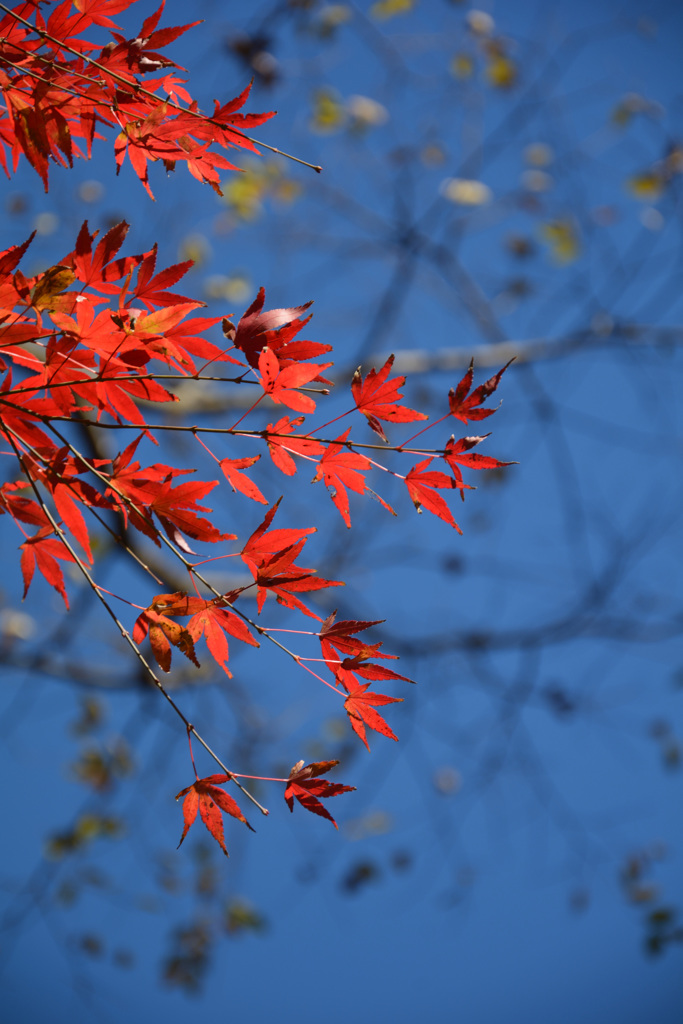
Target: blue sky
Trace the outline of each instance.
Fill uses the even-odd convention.
[[[258,724],[255,752],[286,769],[299,757],[346,756],[339,779],[359,788],[333,806],[341,832],[263,790],[272,812],[253,835],[228,827],[229,862],[216,861],[218,901],[245,900],[269,921],[267,930],[217,941],[203,988],[192,998],[157,981],[172,929],[217,909],[193,894],[202,838],[191,833],[179,854],[180,812],[172,796],[192,780],[185,740],[151,694],[112,693],[97,742],[124,735],[138,770],[102,798],[90,795],[65,767],[76,758],[78,699],[66,683],[10,668],[0,707],[8,832],[2,874],[12,926],[2,936],[7,1021],[146,1020],[154,1012],[170,1023],[196,1013],[252,1021],[429,1021],[637,1024],[647,1019],[678,1024],[683,1006],[681,946],[645,957],[643,921],[653,906],[680,905],[683,853],[681,772],[664,768],[652,723],[682,733],[680,636],[660,628],[680,614],[681,356],[677,347],[614,345],[508,370],[485,452],[519,462],[500,486],[482,484],[456,512],[463,538],[426,514],[416,517],[396,482],[380,481],[382,495],[401,512],[395,524],[375,502],[352,500],[353,531],[345,532],[322,489],[289,489],[282,513],[289,525],[319,525],[309,564],[338,566],[347,582],[340,615],[385,619],[386,650],[401,650],[399,670],[418,680],[391,719],[401,743],[375,738],[371,755],[349,744],[325,697],[270,654],[236,657],[236,681],[246,694],[249,714],[241,718],[220,686],[181,691],[187,712],[230,757],[239,753],[246,721]],[[501,338],[561,342],[606,323],[637,322],[655,328],[680,325],[680,186],[650,204],[636,201],[626,186],[681,136],[680,13],[661,5],[633,32],[640,10],[631,3],[490,5],[499,32],[512,40],[531,114],[510,116],[518,95],[461,85],[446,71],[451,54],[474,46],[464,27],[468,6],[422,1],[411,14],[380,26],[411,73],[392,71],[358,10],[329,45],[283,23],[275,50],[282,78],[271,93],[256,82],[250,108],[280,110],[260,138],[326,166],[319,180],[303,168],[281,165],[303,193],[291,206],[267,200],[262,218],[225,227],[226,207],[184,173],[151,178],[158,203],[151,204],[128,166],[114,179],[111,150],[103,143],[93,163],[55,174],[47,197],[25,168],[4,192],[27,197],[26,212],[5,217],[3,245],[23,240],[41,213],[54,217],[33,246],[45,266],[69,249],[84,216],[99,228],[124,215],[132,224],[128,252],[159,242],[161,266],[199,245],[205,260],[186,280],[201,295],[210,275],[245,276],[247,300],[213,303],[208,313],[240,312],[263,283],[269,307],[317,300],[309,337],[334,344],[337,365],[347,371],[376,352],[475,350],[496,341],[475,317],[456,265],[422,257],[402,280],[397,228],[410,226],[451,252],[497,312]],[[68,652],[118,673],[134,673],[98,612],[76,596],[74,635],[53,594],[38,581],[23,606],[13,543],[5,528],[4,602],[34,620],[33,644],[51,629]],[[205,22],[170,52],[189,69],[194,94],[204,103],[238,93],[247,74],[228,58],[222,39],[245,24],[252,32],[269,8],[256,7],[246,22],[237,5],[204,3],[192,8]],[[364,138],[310,132],[311,93],[324,86],[345,103],[355,93],[381,102],[390,118]],[[43,861],[43,840],[95,806],[125,819],[128,834],[71,863]],[[524,147],[539,141],[553,147],[553,186],[536,213],[519,201]],[[570,266],[554,265],[542,240],[543,224],[566,219],[578,227],[582,253]],[[649,904],[628,903],[618,877],[626,858],[647,851],[651,859],[643,879],[661,893]],[[491,189],[489,206],[462,210],[441,197],[443,179],[464,175]],[[407,394],[440,409],[459,372],[419,374]],[[618,132],[609,119],[620,99],[634,92],[664,108]],[[516,636],[537,630],[541,643],[511,643],[477,654],[457,639],[484,631]],[[154,591],[119,564],[107,564],[105,586],[151,598]],[[245,501],[220,511],[242,537],[261,519]],[[510,234],[528,235],[538,252],[527,265],[504,253]],[[59,906],[54,894],[69,877],[87,879],[73,906]],[[534,91],[535,73],[556,52],[560,73]],[[79,201],[78,184],[95,178],[105,189],[97,203]],[[527,302],[509,302],[509,283],[523,277],[533,289]],[[262,465],[263,492],[275,500],[284,479]],[[431,143],[442,147],[444,162],[435,167],[414,157]],[[83,937],[99,936],[103,952],[89,959],[77,951]],[[164,16],[167,25],[186,20],[188,8],[172,0]],[[373,878],[350,893],[348,880],[361,868]],[[593,212],[608,206],[617,213],[605,228]],[[157,883],[165,871],[179,883],[175,895]],[[562,47],[577,29],[585,34],[575,52]],[[195,450],[180,446],[173,455],[191,465]],[[563,635],[561,623],[572,615],[582,628]],[[632,643],[633,624],[656,639]],[[114,965],[121,950],[134,958],[129,969]],[[86,882],[93,868],[109,881]]]

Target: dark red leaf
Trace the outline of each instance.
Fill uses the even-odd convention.
[[[337,824],[320,800],[347,792],[354,791],[356,787],[351,787],[339,784],[330,783],[325,780],[319,780],[319,776],[325,774],[338,764],[337,760],[322,762],[316,762],[305,766],[303,759],[294,765],[290,773],[284,797],[292,813],[295,797],[304,808],[330,820],[337,829]]]
[[[501,370],[469,394],[473,380],[473,370],[474,364],[472,359],[469,369],[456,388],[449,392],[449,401],[450,411],[453,416],[465,423],[469,420],[481,420],[493,414],[497,409],[485,409],[480,407],[497,388],[503,374],[513,360],[511,359]]]

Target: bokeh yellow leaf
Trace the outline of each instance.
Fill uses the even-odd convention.
[[[310,126],[312,131],[319,134],[326,134],[340,130],[346,122],[346,111],[340,98],[336,92],[327,88],[323,88],[316,91],[313,96]]]
[[[473,58],[467,53],[461,52],[454,55],[451,59],[449,66],[449,70],[453,77],[463,80],[471,77],[475,67]]]
[[[659,199],[663,192],[665,184],[660,175],[653,171],[647,171],[627,179],[626,186],[633,197],[641,201],[651,203]]]
[[[243,173],[232,177],[222,185],[225,201],[232,213],[238,220],[247,222],[255,220],[263,213],[265,200],[269,198],[284,204],[289,204],[296,200],[301,192],[301,186],[294,180],[287,177],[279,161],[272,159],[246,162]]]
[[[543,239],[549,246],[552,257],[557,263],[567,264],[576,260],[580,254],[580,244],[576,229],[572,221],[567,218],[548,222],[541,226],[540,232]]]
[[[416,5],[416,0],[379,0],[370,7],[370,14],[378,20],[387,20],[396,16],[408,14]]]
[[[516,84],[518,73],[516,64],[507,56],[502,53],[493,57],[486,65],[486,76],[489,82],[493,87],[501,89],[507,89],[511,88]]]

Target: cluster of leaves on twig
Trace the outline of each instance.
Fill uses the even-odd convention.
[[[140,442],[168,429],[184,429],[212,457],[234,492],[259,504],[268,504],[250,473],[262,455],[253,448],[261,444],[283,476],[295,477],[299,461],[313,465],[347,526],[351,526],[348,490],[378,497],[366,483],[371,472],[391,472],[402,479],[417,510],[426,509],[460,531],[441,492],[465,493],[462,468],[491,469],[509,464],[471,452],[485,437],[451,438],[434,450],[416,446],[416,438],[451,417],[465,424],[489,417],[496,409],[483,406],[497,388],[505,368],[473,390],[473,367],[450,394],[443,417],[397,445],[389,445],[382,423],[405,424],[428,419],[425,414],[402,405],[403,376],[391,377],[392,357],[379,369],[352,377],[348,411],[321,425],[306,422],[329,391],[330,346],[297,337],[308,321],[308,305],[266,311],[263,288],[237,325],[226,318],[197,315],[202,303],[172,291],[191,265],[189,261],[158,271],[156,247],[140,254],[120,256],[128,225],[119,223],[101,238],[84,223],[72,250],[46,271],[29,278],[18,267],[32,239],[0,253],[0,432],[19,473],[0,487],[0,512],[10,515],[22,535],[21,562],[26,597],[37,570],[69,605],[61,562],[74,563],[149,676],[193,735],[222,768],[222,774],[199,779],[182,792],[186,834],[198,813],[225,852],[221,810],[248,825],[240,808],[219,784],[233,782],[263,813],[267,812],[205,742],[164,687],[140,646],[148,637],[157,666],[168,673],[174,648],[198,667],[197,643],[204,641],[209,657],[229,675],[229,637],[254,648],[267,639],[343,702],[353,730],[368,749],[367,729],[398,739],[378,709],[403,699],[374,692],[376,682],[410,681],[382,663],[393,658],[357,636],[378,622],[321,618],[308,602],[315,591],[343,585],[297,563],[314,528],[272,527],[280,502],[273,504],[246,542],[218,527],[202,502],[219,480],[177,480],[194,471],[158,462],[146,466],[136,455]],[[57,5],[45,22],[39,0],[3,11],[0,80],[5,101],[0,137],[12,156],[3,158],[7,173],[24,154],[48,187],[48,162],[71,163],[73,155],[89,155],[99,125],[118,125],[115,156],[119,167],[125,152],[150,196],[147,162],[185,160],[192,175],[218,189],[218,170],[232,166],[210,146],[256,148],[240,129],[262,122],[271,115],[235,115],[249,91],[206,116],[170,76],[141,86],[139,75],[172,65],[155,52],[187,29],[156,29],[162,9],[146,20],[138,38],[130,41],[118,34],[92,59],[93,46],[78,34],[94,25],[111,26],[110,16],[129,6],[129,0],[78,0]],[[135,534],[165,546],[187,575],[187,589],[158,594],[146,609],[124,598],[139,613],[131,631],[118,617],[95,575],[95,538],[104,530],[113,535],[142,569],[163,584],[142,559]],[[188,379],[252,388],[254,401],[231,427],[175,427],[150,421],[149,406],[179,401],[173,385]],[[276,630],[247,616],[240,598],[255,595],[259,617],[268,597],[317,624],[306,633],[320,640],[322,658],[306,658],[276,640]],[[337,762],[299,763],[283,782],[285,800],[334,821],[320,800],[353,788],[320,780]],[[252,580],[226,593],[218,590],[202,575],[192,543],[219,545],[222,553],[240,555]],[[70,423],[97,437],[102,430],[134,435],[113,458],[95,457],[75,446]],[[350,427],[327,438],[325,428],[359,412],[383,443],[371,444],[352,439]],[[248,416],[268,403],[293,411],[264,427],[248,425]],[[400,475],[376,461],[382,449],[417,462]],[[214,434],[239,444],[235,457],[218,457],[204,439]],[[321,676],[308,662],[321,662],[328,676]],[[207,337],[221,322],[218,341]]]
[[[121,36],[112,17],[128,9],[135,0],[66,0],[55,7],[46,20],[41,9],[48,3],[30,0],[12,9],[0,4],[5,16],[0,22],[0,82],[6,107],[0,122],[0,162],[8,174],[23,155],[39,174],[47,192],[50,161],[72,167],[73,157],[89,157],[101,127],[118,131],[114,145],[117,173],[127,156],[150,196],[154,198],[148,179],[148,162],[162,161],[168,171],[182,160],[192,175],[220,193],[220,171],[235,167],[212,147],[241,147],[257,152],[254,142],[243,132],[268,120],[273,113],[239,115],[250,89],[222,107],[217,101],[211,117],[202,114],[180,80],[167,70],[179,66],[157,52],[199,22],[177,27],[157,28],[165,4],[145,20],[134,40]],[[80,36],[94,26],[111,28],[112,40],[102,47]],[[156,72],[167,72],[160,78],[141,78]]]

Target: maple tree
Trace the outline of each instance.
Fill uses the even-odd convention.
[[[288,872],[279,841],[290,833],[297,882],[332,883],[359,915],[372,905],[371,887],[398,895],[417,876],[456,907],[479,860],[477,802],[487,805],[517,833],[521,805],[506,798],[512,780],[536,803],[573,862],[566,892],[573,909],[593,894],[592,833],[578,784],[589,764],[582,756],[561,776],[552,726],[574,737],[600,715],[618,729],[618,693],[597,692],[592,656],[601,641],[613,667],[626,645],[667,631],[664,608],[646,624],[636,587],[659,590],[656,562],[631,578],[629,607],[623,570],[644,567],[641,515],[628,522],[629,497],[615,505],[611,474],[630,480],[619,408],[628,409],[628,460],[650,495],[648,544],[660,546],[667,502],[654,466],[675,438],[666,420],[667,390],[656,376],[658,340],[672,370],[678,333],[667,312],[666,256],[654,233],[670,243],[669,209],[678,183],[676,128],[634,95],[620,106],[632,128],[611,124],[602,87],[578,111],[561,86],[567,55],[539,34],[533,55],[517,24],[520,4],[471,26],[468,5],[412,5],[416,14],[379,21],[380,5],[278,4],[243,9],[178,11],[175,50],[168,51],[140,4],[77,3],[46,28],[58,2],[18,9],[36,27],[41,13],[56,62],[24,24],[21,43],[6,29],[3,72],[16,84],[3,130],[8,186],[5,248],[39,232],[4,281],[30,294],[12,307],[6,421],[43,502],[73,547],[70,552],[43,509],[7,438],[1,497],[7,556],[0,634],[10,677],[1,725],[7,733],[38,692],[74,694],[81,716],[65,723],[79,759],[65,766],[53,726],[40,757],[84,786],[83,807],[40,818],[51,882],[41,905],[78,951],[85,914],[66,910],[68,893],[85,892],[96,872],[136,897],[152,881],[167,915],[186,914],[172,888],[196,894],[163,968],[166,981],[192,991],[220,937],[259,929],[259,914],[234,897],[236,884],[266,909],[279,872],[260,877],[257,843]],[[262,146],[207,142],[213,127],[261,137],[258,125],[186,114],[210,76],[224,109],[254,74],[256,87],[236,111],[281,109],[265,137],[326,166],[320,177],[256,154]],[[642,904],[647,853],[623,877],[631,914],[661,913],[650,940],[663,949],[676,924],[656,896]],[[165,52],[191,68],[195,33],[181,30],[208,11],[203,81],[161,61]],[[231,770],[208,763],[184,772],[188,720]],[[383,104],[347,94],[355,47],[364,74],[351,84],[386,104],[387,128],[359,122]],[[618,183],[644,152],[654,161],[637,203]],[[109,842],[125,832],[144,869],[130,880]],[[501,392],[516,434],[495,443],[487,432]],[[230,807],[259,825],[240,784],[272,811],[256,838]],[[86,56],[119,72],[111,51],[134,41],[115,86]],[[154,751],[146,743],[156,722],[184,729]],[[23,751],[36,751],[41,719],[25,715]],[[656,730],[662,761],[676,756],[675,728]],[[639,373],[633,401],[624,396],[620,360]],[[266,49],[283,59],[268,96]],[[133,641],[106,633],[107,605]],[[653,286],[652,313],[638,316],[645,279]],[[43,108],[39,76],[54,83],[52,109]],[[66,46],[57,48],[61,24],[81,18]],[[637,431],[651,439],[647,470],[639,460]],[[101,178],[100,199],[86,199],[84,178]],[[506,495],[503,503],[470,491],[476,482]],[[627,254],[623,241],[641,212],[643,227]],[[342,836],[302,811],[338,818]],[[524,451],[523,472],[505,472],[506,461]],[[364,54],[366,24],[374,27],[377,49]],[[656,380],[652,423],[640,418]],[[61,229],[46,240],[40,209]],[[186,718],[167,715],[160,686]],[[108,955],[117,935],[96,923]],[[90,241],[77,244],[87,203]],[[496,373],[515,353],[519,359],[505,379]],[[15,849],[31,840],[20,822]],[[48,420],[24,414],[24,398]],[[78,559],[101,591],[95,599]],[[322,25],[345,11],[350,24]],[[421,53],[405,44],[423,32]],[[626,279],[633,304],[618,297]],[[510,860],[496,842],[499,867]]]
[[[319,591],[344,585],[298,563],[314,527],[272,526],[283,499],[273,503],[246,541],[218,527],[211,510],[243,499],[269,504],[252,475],[264,450],[291,486],[302,462],[315,466],[314,481],[323,481],[347,527],[352,527],[348,491],[377,498],[388,513],[397,514],[367,483],[383,471],[403,480],[418,512],[424,508],[459,531],[442,491],[465,492],[461,468],[492,469],[511,464],[467,452],[484,438],[434,439],[443,446],[425,449],[416,439],[451,416],[465,423],[492,415],[496,408],[484,407],[507,367],[472,392],[473,367],[450,395],[444,416],[400,443],[390,443],[381,421],[397,428],[429,417],[403,404],[404,375],[392,376],[393,356],[379,369],[352,376],[350,408],[322,425],[309,421],[330,391],[330,345],[297,337],[310,320],[309,305],[267,310],[263,288],[236,325],[228,318],[201,315],[203,303],[173,291],[193,264],[189,260],[157,270],[157,246],[138,254],[124,253],[128,224],[118,223],[101,236],[84,222],[71,250],[43,272],[27,277],[20,267],[34,236],[0,253],[0,434],[16,462],[16,475],[0,487],[0,509],[18,528],[25,598],[38,571],[70,607],[61,562],[76,566],[152,682],[223,772],[197,780],[184,790],[182,842],[198,814],[226,854],[221,811],[249,825],[235,801],[219,784],[233,784],[264,813],[268,813],[190,722],[146,658],[145,641],[162,673],[170,672],[174,649],[197,668],[207,655],[230,677],[230,639],[257,648],[268,640],[342,702],[352,729],[369,751],[366,728],[396,741],[397,736],[379,711],[405,698],[374,692],[376,683],[412,681],[375,661],[394,657],[356,635],[379,623],[320,617],[313,600]],[[113,129],[116,174],[127,158],[151,199],[150,165],[162,163],[168,171],[183,161],[192,176],[220,192],[219,171],[236,169],[220,151],[257,151],[264,145],[245,133],[274,115],[241,113],[251,88],[205,115],[171,71],[179,66],[157,52],[192,27],[159,28],[163,5],[144,21],[137,37],[127,40],[112,20],[134,0],[65,0],[55,6],[33,0],[11,9],[1,4],[0,80],[4,101],[0,129],[0,163],[9,178],[25,159],[48,190],[50,162],[71,167],[74,157],[89,159],[94,145]],[[249,388],[254,401],[230,428],[185,426],[199,454],[211,456],[226,479],[182,479],[195,470],[146,460],[139,453],[170,426],[150,416],[150,408],[180,401],[172,387],[183,379]],[[176,560],[187,580],[186,589],[156,595],[146,608],[121,597],[136,617],[131,632],[96,577],[98,537],[104,532],[119,539],[128,555],[157,580],[143,560],[135,535],[139,533]],[[319,800],[354,789],[319,779],[339,762],[296,763],[285,783],[284,799],[335,822]],[[288,649],[261,619],[268,597],[314,626],[297,631],[320,640],[322,660]],[[205,558],[190,545],[217,545],[221,556],[239,555],[253,579],[227,592],[218,591],[200,570]],[[107,459],[77,446],[74,424],[96,437],[99,431],[120,431],[126,441]],[[330,438],[328,426],[359,414],[382,441],[382,446],[355,438],[350,425]],[[295,411],[264,428],[248,422],[266,402]],[[210,448],[212,433],[235,445],[230,455],[221,457]],[[112,40],[101,46],[84,37],[93,28],[108,28]],[[405,472],[387,468],[378,449],[405,461]],[[258,622],[244,612],[242,596],[255,593]],[[323,678],[311,665],[320,660],[332,679]]]

